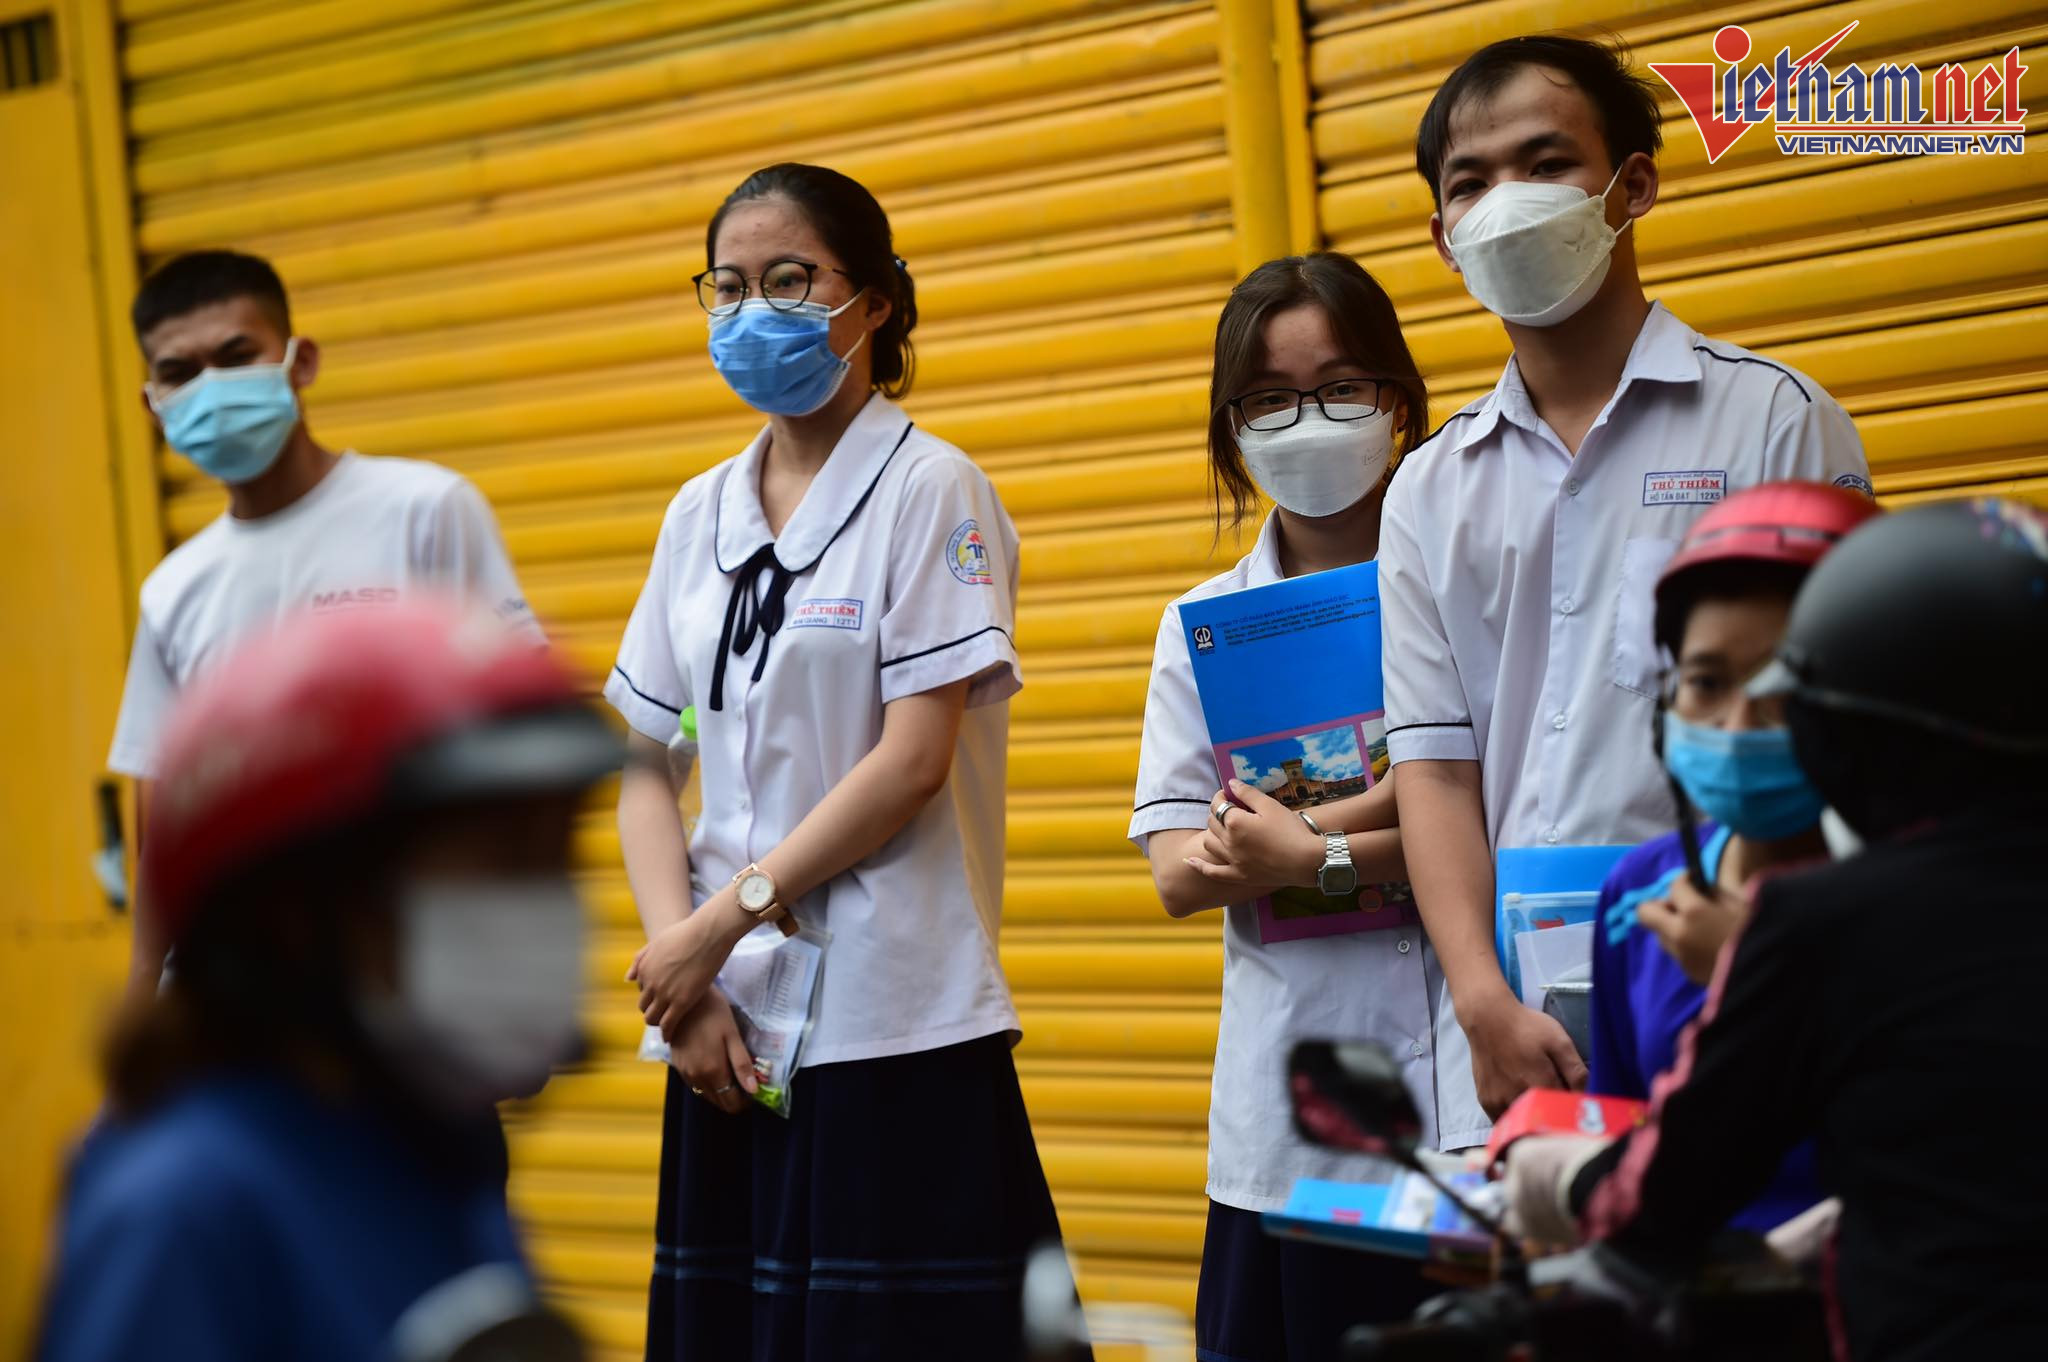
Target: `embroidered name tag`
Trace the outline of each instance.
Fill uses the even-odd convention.
[[[1715,503],[1723,499],[1727,489],[1727,474],[1725,470],[1702,470],[1652,472],[1645,475],[1642,504],[1646,506]]]
[[[817,627],[858,630],[862,627],[864,604],[860,599],[836,598],[813,598],[799,604],[786,622],[785,628]]]

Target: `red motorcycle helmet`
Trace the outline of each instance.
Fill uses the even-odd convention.
[[[1690,592],[1685,588],[1708,568],[1738,562],[1781,565],[1802,573],[1814,566],[1838,541],[1882,510],[1867,494],[1840,486],[1815,482],[1783,481],[1758,485],[1727,497],[1695,522],[1664,569],[1655,587],[1655,635],[1657,642],[1675,652]]]
[[[139,873],[143,904],[173,946],[188,932],[210,894],[236,871],[305,840],[386,813],[467,800],[581,790],[618,766],[622,749],[609,727],[580,696],[574,677],[552,653],[491,618],[438,600],[418,599],[387,607],[301,615],[242,648],[186,691],[173,710],[159,753],[159,775],[147,803]]]

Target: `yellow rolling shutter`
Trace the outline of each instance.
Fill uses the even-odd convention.
[[[1859,25],[1830,61],[1982,65],[2017,44],[2030,70],[2020,83],[2032,138],[2026,155],[1902,159],[1782,156],[1766,130],[1753,132],[1710,167],[1699,134],[1666,88],[1661,201],[1637,227],[1646,287],[1699,330],[1759,349],[1806,371],[1838,397],[1858,421],[1878,489],[1897,501],[1969,487],[2048,498],[2048,461],[2039,434],[2048,420],[2048,149],[2048,7],[2034,0],[1974,0],[1968,5],[1882,0],[1809,8],[1750,3],[1711,10],[1673,0],[1500,0],[1456,6],[1318,0],[1310,5],[1309,52],[1320,225],[1330,245],[1356,254],[1393,293],[1417,357],[1437,391],[1439,420],[1492,385],[1508,350],[1498,323],[1479,311],[1430,247],[1422,228],[1434,204],[1413,168],[1414,129],[1432,91],[1458,62],[1485,43],[1520,33],[1607,28],[1628,41],[1637,62],[1709,60],[1711,36],[1725,23],[1744,23],[1759,53],[1804,52],[1854,19]]]
[[[911,413],[988,467],[1023,533],[1025,691],[1015,704],[1005,962],[1026,1018],[1020,1066],[1041,1147],[1090,1298],[1160,1301],[1190,1312],[1201,1228],[1205,1117],[1220,962],[1216,924],[1169,924],[1157,908],[1143,864],[1124,841],[1151,642],[1162,603],[1237,553],[1211,542],[1201,449],[1210,329],[1242,256],[1230,201],[1288,187],[1269,156],[1234,181],[1227,155],[1223,48],[1245,42],[1244,78],[1275,88],[1271,7],[1236,5],[1230,35],[1206,0],[824,0],[800,6],[729,0],[316,0],[304,5],[120,0],[140,243],[145,257],[227,243],[272,257],[292,290],[299,329],[325,346],[310,414],[328,443],[442,461],[473,478],[494,502],[533,604],[595,677],[606,668],[643,575],[663,505],[682,481],[738,449],[757,424],[711,372],[688,277],[702,267],[703,223],[746,172],[776,159],[816,159],[860,178],[887,206],[920,291],[919,372]],[[608,817],[593,816],[585,850],[601,933],[589,972],[596,1061],[514,1117],[516,1198],[538,1233],[538,1259],[563,1298],[612,1352],[638,1350],[650,1250],[661,1075],[630,1058],[640,1028],[621,975],[638,934]],[[217,513],[219,496],[166,455],[166,515],[177,540]],[[1240,101],[1231,136],[1277,136],[1272,107]]]

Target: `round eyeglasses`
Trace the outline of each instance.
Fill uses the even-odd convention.
[[[750,277],[732,266],[713,267],[694,277],[699,303],[709,313],[719,317],[734,312],[758,284],[761,297],[777,310],[793,310],[808,299],[816,274],[821,271],[839,274],[850,279],[846,271],[795,259],[773,261],[757,276]]]
[[[1244,428],[1261,431],[1277,431],[1296,425],[1307,402],[1312,399],[1325,417],[1335,421],[1357,421],[1381,413],[1383,398],[1391,398],[1396,385],[1379,379],[1338,379],[1308,391],[1285,388],[1263,389],[1229,399],[1226,405],[1233,410]]]

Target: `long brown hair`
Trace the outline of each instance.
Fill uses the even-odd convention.
[[[1212,491],[1219,531],[1225,524],[1225,497],[1229,500],[1228,526],[1238,528],[1257,505],[1258,490],[1244,465],[1231,422],[1227,401],[1242,395],[1263,358],[1263,327],[1271,315],[1308,302],[1322,307],[1345,354],[1371,374],[1395,381],[1406,399],[1406,413],[1397,443],[1396,460],[1421,442],[1428,430],[1427,389],[1403,336],[1392,301],[1377,281],[1353,257],[1333,251],[1272,260],[1256,268],[1233,289],[1218,321],[1210,395],[1211,413],[1208,440]]]

